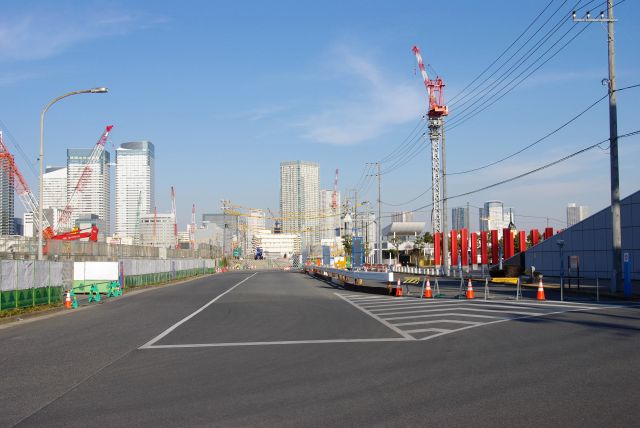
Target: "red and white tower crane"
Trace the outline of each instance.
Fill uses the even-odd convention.
[[[178,233],[177,217],[176,202],[176,194],[175,189],[172,185],[171,188],[171,203],[172,205],[171,212],[173,216],[174,222],[173,232],[174,236],[174,240],[175,248],[177,249],[179,248]]]
[[[189,226],[189,231],[190,247],[191,249],[195,249],[195,243],[196,221],[196,207],[195,202],[192,206],[191,224]]]
[[[448,115],[448,108],[444,103],[444,82],[440,77],[436,76],[435,80],[431,80],[427,74],[419,48],[417,46],[413,46],[412,50],[416,57],[423,79],[428,96],[428,111],[427,115],[428,119],[429,137],[431,143],[432,165],[432,201],[433,205],[432,228],[433,232],[437,233],[442,231],[442,208],[441,185],[441,167],[440,142],[442,134],[443,118]]]
[[[83,169],[76,185],[60,217],[56,230],[58,231],[71,229],[70,221],[73,210],[80,196],[84,191],[88,181],[92,173],[94,166],[97,165],[103,152],[109,135],[114,125],[108,125],[93,149]]]

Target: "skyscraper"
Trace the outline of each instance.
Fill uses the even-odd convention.
[[[116,236],[133,238],[134,242],[138,242],[140,233],[140,217],[145,214],[150,214],[155,204],[154,191],[154,171],[155,153],[154,146],[150,141],[124,142],[116,151],[116,196],[115,200],[116,220]]]
[[[452,230],[459,230],[465,228],[469,229],[470,225],[468,224],[469,214],[469,207],[457,207],[452,209]]]
[[[480,218],[481,231],[497,230],[500,237],[502,234],[502,229],[508,226],[509,222],[509,211],[506,212],[506,224],[505,221],[505,212],[503,204],[501,201],[488,201],[484,203],[484,208],[481,213]]]
[[[319,164],[305,161],[289,161],[280,163],[280,211],[283,218],[282,225],[283,233],[300,233],[303,250],[319,242],[320,207],[319,202],[320,197],[319,186]]]
[[[568,203],[566,211],[567,223],[567,227],[570,227],[575,224],[585,219],[588,215],[588,206],[578,206],[574,203]]]
[[[59,166],[47,166],[44,174],[43,175],[43,208],[49,208],[64,209],[67,203],[67,168]]]
[[[90,166],[90,171],[81,187],[77,189],[77,184],[89,160],[92,149],[67,149],[67,200],[71,200],[73,193],[78,192],[70,219],[72,226],[80,216],[85,217],[95,214],[104,222],[104,230],[99,231],[106,236],[110,234],[110,171],[109,167],[110,155],[108,151],[103,151],[97,163]]]
[[[9,235],[14,234],[13,220],[14,218],[14,190],[13,183],[14,177],[12,174],[8,175],[2,171],[9,171],[9,159],[5,157],[0,158],[0,221],[0,235]]]

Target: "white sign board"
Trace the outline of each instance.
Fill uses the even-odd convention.
[[[113,281],[118,280],[118,262],[74,262],[74,280],[78,281],[93,280]]]

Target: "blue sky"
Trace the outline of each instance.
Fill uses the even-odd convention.
[[[515,2],[333,1],[314,2],[130,1],[40,1],[4,2],[0,23],[0,118],[6,141],[32,186],[37,192],[37,165],[39,112],[48,101],[64,92],[96,86],[109,86],[110,94],[76,96],[57,103],[47,114],[45,160],[49,165],[64,165],[67,147],[92,147],[107,124],[115,125],[108,148],[112,152],[121,142],[148,139],[156,145],[156,199],[159,211],[170,210],[170,186],[176,186],[179,221],[183,230],[195,201],[198,213],[218,211],[222,197],[244,206],[278,209],[280,161],[303,159],[321,163],[321,187],[332,188],[335,168],[340,169],[340,189],[365,187],[360,199],[376,200],[375,186],[361,185],[365,163],[376,161],[394,152],[419,122],[426,106],[426,94],[410,48],[417,43],[426,61],[446,80],[445,97],[450,100],[490,64],[540,13],[548,0]],[[452,172],[473,168],[509,154],[545,135],[607,93],[600,81],[607,76],[606,27],[593,23],[560,53],[492,107],[447,132],[447,168]],[[450,207],[468,203],[479,207],[485,200],[500,199],[519,214],[564,219],[568,201],[590,206],[591,213],[606,207],[609,200],[609,160],[605,145],[545,171],[494,189],[449,201]],[[449,177],[448,194],[456,195],[505,179],[559,158],[609,136],[606,99],[565,129],[507,162],[470,174]],[[640,27],[638,2],[627,0],[616,6],[617,87],[640,84]],[[425,149],[412,154],[393,171],[383,176],[383,202],[396,205],[415,197],[430,187],[430,155],[426,142]],[[620,140],[621,189],[623,197],[639,189],[640,175],[635,164],[640,157],[639,136]],[[619,93],[619,134],[640,129],[640,88]],[[552,1],[545,17],[557,8],[567,14],[577,2],[599,12],[601,1]],[[383,205],[384,212],[429,205],[430,191],[423,196],[404,206]],[[522,217],[520,227],[544,226],[545,220]],[[453,125],[458,112],[453,104],[449,120]],[[568,21],[555,38],[572,26]],[[426,209],[417,218],[429,219]]]

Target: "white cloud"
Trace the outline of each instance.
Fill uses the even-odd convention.
[[[3,15],[0,19],[0,61],[11,61],[38,60],[48,58],[59,54],[77,44],[96,38],[126,34],[135,29],[143,27],[143,22],[148,23],[148,19],[126,13],[103,11],[89,11],[75,10],[71,12],[36,12],[18,16]]]
[[[304,129],[303,136],[315,142],[338,145],[352,145],[383,135],[392,126],[416,120],[422,114],[426,101],[426,94],[421,92],[419,84],[404,83],[392,81],[386,78],[376,64],[353,51],[343,48],[332,51],[332,64],[335,77],[348,81],[355,80],[354,87],[363,88],[357,95],[345,96],[345,99],[333,100],[329,106],[303,119],[299,124]]]

